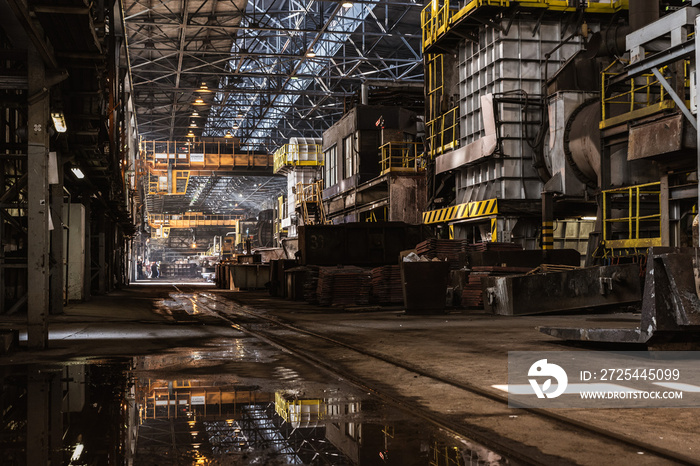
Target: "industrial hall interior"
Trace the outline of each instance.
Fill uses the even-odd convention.
[[[700,0],[0,0],[0,466],[313,465],[345,466],[700,465],[700,157],[698,117]]]

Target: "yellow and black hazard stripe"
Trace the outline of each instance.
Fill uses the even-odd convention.
[[[553,249],[553,222],[546,222],[546,221],[542,223],[542,250],[548,250]]]
[[[422,219],[424,224],[444,223],[463,219],[480,217],[494,215],[498,213],[497,203],[497,199],[492,199],[467,203],[430,211],[423,212]]]

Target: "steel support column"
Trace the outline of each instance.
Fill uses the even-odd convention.
[[[669,188],[669,178],[667,173],[662,173],[660,179],[660,227],[661,241],[663,246],[680,246],[677,244],[671,244],[676,242],[671,240],[670,223],[670,211]]]
[[[542,250],[549,250],[553,249],[553,222],[554,218],[553,209],[553,193],[545,192],[541,193],[542,205]]]
[[[30,366],[29,370],[27,384],[27,426],[26,465],[45,465],[49,464],[49,447],[50,443],[49,414],[50,405],[49,400],[49,392],[50,394],[48,375],[39,368]]]
[[[50,458],[52,466],[62,464],[63,460],[63,452],[62,448],[63,436],[64,431],[62,410],[63,406],[63,376],[65,369],[61,369],[53,372],[50,382],[50,417],[49,421],[50,437]]]
[[[91,203],[89,199],[84,200],[85,214],[85,242],[84,285],[83,294],[85,301],[89,300],[92,294],[92,220]]]
[[[49,93],[46,86],[45,67],[40,55],[31,43],[28,48],[28,159],[27,163],[28,179],[28,303],[28,347],[36,349],[45,349],[48,343],[48,333],[47,318],[49,306],[49,195],[47,169],[48,165],[48,140],[47,125],[49,118]],[[29,461],[28,464],[41,464]]]
[[[64,193],[63,188],[63,167],[60,153],[56,154],[57,162],[58,180],[58,184],[52,184],[50,188],[51,192],[51,211],[53,227],[51,234],[51,254],[52,260],[50,283],[50,310],[51,314],[63,314],[64,272],[65,264],[64,260],[63,204],[63,197]]]
[[[106,241],[106,236],[107,222],[103,215],[97,222],[98,226],[98,231],[96,237],[98,244],[98,255],[97,259],[98,269],[98,293],[102,294],[107,292],[107,260],[106,256],[107,252]]]

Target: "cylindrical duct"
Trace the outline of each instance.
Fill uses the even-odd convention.
[[[589,186],[594,187],[598,185],[598,175],[600,171],[600,132],[597,127],[601,117],[600,101],[596,99],[589,99],[576,108],[569,117],[566,125],[564,137],[564,151],[569,164],[578,178]]]

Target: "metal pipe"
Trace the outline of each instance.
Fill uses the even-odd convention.
[[[368,105],[368,101],[369,87],[367,83],[362,83],[361,86],[361,104],[364,105]]]

